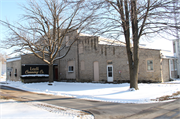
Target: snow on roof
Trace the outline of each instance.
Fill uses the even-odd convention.
[[[113,39],[106,38],[102,37],[99,37],[99,44],[112,45],[121,46],[125,46],[127,44],[125,43],[124,42]]]
[[[126,43],[125,43],[121,41],[115,40],[116,39],[105,38],[101,36],[99,38],[99,44],[111,45],[124,46],[125,46]],[[80,33],[79,36],[94,36],[89,34],[84,33]]]
[[[164,50],[159,51],[161,52],[162,58],[166,58],[169,59],[174,58],[172,59],[176,58],[178,58],[173,55],[175,54],[170,51]]]
[[[94,36],[89,34],[84,33],[80,33],[79,36]]]
[[[21,60],[21,57],[16,57],[12,58],[6,59],[6,62],[11,62]]]

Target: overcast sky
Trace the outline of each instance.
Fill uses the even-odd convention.
[[[26,2],[26,0],[0,0],[0,20],[6,21],[7,20],[11,23],[16,22],[21,20],[20,18],[23,13],[23,11],[19,5],[20,4],[25,4]],[[158,37],[154,37],[149,39],[151,40],[148,42],[145,40],[143,41],[141,40],[140,44],[146,44],[146,47],[156,49],[168,50],[172,51],[172,41],[169,41],[174,38],[169,37],[171,38],[169,38],[170,40],[166,40]],[[7,30],[6,28],[0,25],[0,40],[6,39],[5,38],[5,34]],[[1,52],[7,52],[7,53],[11,51],[12,50],[2,50],[1,48]],[[0,45],[4,45],[2,44],[0,44]]]

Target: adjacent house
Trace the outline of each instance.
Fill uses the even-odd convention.
[[[128,65],[129,63],[127,57],[125,44],[124,42],[116,41],[96,36],[92,36],[84,34],[81,34],[78,36],[79,40],[74,43],[71,49],[66,57],[60,60],[56,60],[54,63],[54,80],[61,81],[78,81],[99,82],[103,81],[108,82],[117,82],[117,81],[121,82],[129,80],[129,69]],[[176,78],[178,73],[175,73],[177,67],[173,66],[172,65],[171,61],[177,60],[173,57],[169,57],[162,54],[164,53],[160,50],[144,48],[140,48],[139,53],[139,81],[163,82],[167,81],[171,78]],[[22,80],[24,82],[48,81],[48,65],[40,59],[39,59],[32,54],[28,54],[26,55],[22,55],[18,57],[7,59],[7,80],[16,81]],[[68,49],[70,43],[74,38],[74,33],[66,36],[66,40],[65,40],[64,44]],[[65,51],[62,51],[57,55],[60,56]]]
[[[0,76],[1,78],[2,70],[2,61],[0,61]]]

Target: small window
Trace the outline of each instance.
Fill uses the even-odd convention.
[[[9,72],[9,76],[11,77],[11,72]]]
[[[16,78],[17,76],[17,69],[15,69],[15,73],[14,74]]]
[[[154,70],[153,65],[153,60],[147,60],[147,71],[153,71]]]
[[[69,68],[68,72],[74,72],[74,67],[73,66],[69,66]]]

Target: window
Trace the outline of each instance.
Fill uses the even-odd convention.
[[[74,72],[75,68],[74,70],[75,62],[73,61],[68,61],[68,72]]]
[[[153,60],[147,60],[147,71],[153,71],[154,70],[153,65]]]
[[[108,67],[108,77],[112,77],[112,67]]]
[[[73,72],[74,71],[74,67],[73,66],[69,66],[69,68],[68,72]]]
[[[17,69],[15,69],[15,73],[14,74],[16,78],[17,76]]]

